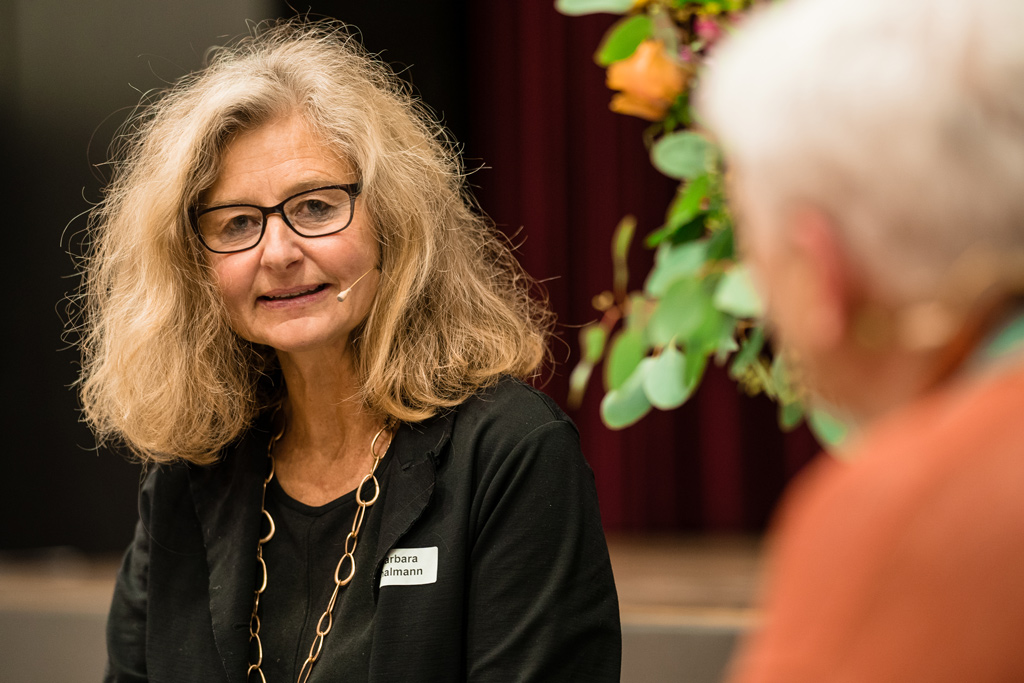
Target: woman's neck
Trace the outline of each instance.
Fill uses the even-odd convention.
[[[281,484],[290,495],[304,502],[317,505],[331,500],[353,488],[367,472],[372,459],[369,449],[371,440],[384,423],[382,417],[367,412],[362,404],[358,377],[351,354],[283,354],[279,358],[287,390],[284,407],[287,424],[285,434],[275,449],[275,464]]]

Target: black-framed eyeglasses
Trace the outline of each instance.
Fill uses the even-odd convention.
[[[332,185],[304,191],[291,196],[272,207],[243,204],[222,205],[201,209],[195,206],[190,212],[192,226],[204,247],[215,253],[232,253],[251,249],[258,245],[264,235],[268,216],[275,213],[280,215],[287,226],[298,235],[309,238],[322,237],[340,232],[350,225],[353,217],[355,200],[361,191],[361,181],[356,183]]]

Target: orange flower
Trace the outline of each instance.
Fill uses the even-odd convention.
[[[665,118],[669,104],[661,100],[655,101],[638,98],[626,93],[615,93],[608,107],[615,113],[634,116],[650,121],[657,121]]]
[[[622,91],[611,100],[610,108],[614,111],[654,121],[662,119],[675,98],[684,90],[689,75],[687,71],[669,57],[661,42],[649,39],[642,42],[630,57],[612,64],[607,69],[607,86],[612,89]]]

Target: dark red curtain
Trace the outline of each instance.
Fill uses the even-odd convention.
[[[485,211],[520,245],[520,258],[532,276],[544,281],[560,323],[555,353],[559,365],[544,389],[565,406],[568,375],[578,358],[577,327],[597,317],[590,298],[611,286],[610,238],[617,223],[626,213],[637,216],[640,236],[659,226],[676,184],[652,169],[641,139],[647,122],[610,113],[603,72],[591,58],[614,16],[563,17],[554,10],[553,0],[469,3],[467,22],[469,66],[469,149],[478,151],[482,159],[467,159],[468,167],[487,165],[469,178]],[[608,431],[598,417],[603,380],[595,374],[582,407],[570,413],[580,429],[585,452],[595,472],[606,528],[613,531],[700,530],[728,531],[759,530],[764,526],[784,485],[818,448],[805,429],[783,436],[776,427],[775,408],[767,399],[743,397],[721,369],[710,370],[698,394],[683,408],[669,413],[653,412],[637,425],[622,431]],[[653,255],[637,241],[631,260],[631,288],[640,289]]]

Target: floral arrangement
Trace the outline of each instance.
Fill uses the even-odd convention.
[[[652,408],[675,409],[694,394],[710,361],[729,367],[729,373],[749,394],[764,393],[778,401],[780,427],[795,428],[805,417],[799,394],[788,379],[783,361],[766,350],[761,304],[753,288],[747,268],[736,258],[732,222],[724,196],[724,177],[720,155],[713,142],[695,128],[689,97],[716,42],[741,22],[746,12],[768,0],[556,0],[556,9],[569,16],[603,12],[625,15],[608,30],[595,54],[595,61],[607,70],[607,85],[615,92],[610,103],[611,110],[653,122],[644,135],[653,166],[681,184],[667,209],[664,223],[645,236],[646,247],[656,249],[655,260],[642,291],[628,291],[627,257],[638,225],[631,215],[622,219],[615,232],[612,245],[613,287],[593,298],[600,318],[580,330],[581,359],[570,376],[570,403],[578,405],[595,368],[603,362],[606,393],[601,404],[601,417],[610,428],[624,428],[643,418]],[[828,423],[828,417],[815,413],[809,416],[815,430],[828,439],[837,438],[838,425]]]

